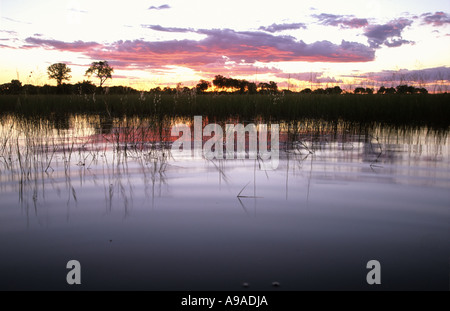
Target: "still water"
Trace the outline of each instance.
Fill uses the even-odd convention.
[[[339,122],[331,124],[317,120],[290,121],[280,124],[280,161],[277,170],[265,171],[260,169],[260,160],[237,160],[175,159],[170,156],[170,128],[173,124],[190,120],[116,119],[105,120],[98,116],[75,115],[62,120],[33,120],[12,116],[2,116],[0,130],[0,290],[26,289],[39,290],[65,289],[106,290],[361,290],[437,290],[449,290],[449,265],[450,167],[448,131],[425,128],[397,128],[379,125],[364,126]],[[366,263],[377,259],[381,265],[381,285],[368,285]],[[67,285],[68,260],[78,260],[81,265],[81,285]]]

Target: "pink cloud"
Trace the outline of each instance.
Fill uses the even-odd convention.
[[[171,7],[171,6],[167,4],[162,4],[164,5],[156,6],[152,6],[147,9],[149,10],[157,10],[170,9]]]
[[[259,27],[259,30],[267,31],[268,32],[273,33],[282,31],[287,30],[306,29],[307,28],[306,24],[302,23],[293,23],[275,24],[275,23],[269,26],[263,26]]]
[[[274,35],[266,32],[254,31],[240,32],[229,29],[202,29],[194,31],[206,37],[200,40],[179,40],[159,41],[155,42],[142,40],[134,40],[118,41],[106,44],[79,41],[69,42],[31,37],[27,38],[22,48],[28,49],[41,47],[46,49],[77,52],[96,60],[105,59],[118,68],[162,68],[175,65],[194,69],[198,71],[203,71],[210,67],[216,70],[221,67],[224,71],[231,69],[237,73],[251,72],[256,69],[251,65],[258,61],[263,63],[274,62],[306,61],[313,62],[362,62],[373,61],[375,54],[375,49],[359,43],[343,41],[339,44],[335,44],[328,41],[319,41],[309,44],[289,36]],[[163,28],[170,31],[184,31],[184,29],[177,29]],[[226,65],[234,64],[231,68]],[[225,58],[228,62],[224,63]]]
[[[251,76],[267,74],[281,73],[281,70],[276,68],[263,66],[255,66],[254,64],[242,63],[227,63],[226,59],[224,59],[215,63],[208,64],[197,66],[193,66],[192,68],[206,77],[211,78],[218,74],[225,76]]]
[[[450,18],[449,14],[442,12],[435,12],[434,14],[430,13],[426,13],[421,15],[425,24],[430,24],[434,26],[442,26],[448,24],[450,24]]]
[[[77,41],[69,43],[62,41],[36,38],[32,37],[28,37],[24,41],[29,44],[22,47],[23,48],[31,48],[42,47],[46,49],[52,49],[65,51],[78,52],[83,52],[85,51],[102,46],[98,43],[94,42],[89,42]]]
[[[364,34],[368,39],[369,43],[372,48],[378,48],[383,44],[389,47],[395,47],[399,46],[403,44],[414,43],[407,40],[402,39],[402,33],[404,29],[412,24],[412,21],[405,18],[400,18],[391,21],[386,24],[378,25],[371,25],[366,28]]]
[[[371,80],[382,83],[387,83],[391,82],[400,83],[401,80],[408,82],[415,83],[428,83],[437,81],[442,80],[450,80],[450,67],[443,66],[437,67],[423,69],[413,70],[404,69],[396,70],[385,70],[378,72],[373,72],[365,73],[357,75],[359,78],[363,78]],[[347,77],[355,77],[351,75]]]
[[[368,25],[368,20],[364,18],[357,18],[352,15],[338,15],[323,13],[317,15],[316,13],[313,17],[317,18],[322,25],[333,26],[339,26],[342,28],[360,28],[364,27]]]
[[[164,27],[160,25],[141,25],[141,27],[146,28],[157,31],[166,32],[175,32],[180,33],[193,32],[196,30],[189,28],[171,27]]]

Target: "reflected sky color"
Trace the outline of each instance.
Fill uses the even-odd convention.
[[[69,148],[73,146],[71,153],[61,147],[54,153],[41,145],[27,158],[23,144],[21,161],[6,149],[1,149],[0,204],[1,289],[65,289],[65,263],[71,259],[80,260],[83,270],[82,283],[83,289],[212,290],[241,290],[243,281],[249,283],[251,290],[272,290],[271,282],[279,282],[284,290],[321,289],[367,289],[365,264],[373,258],[382,262],[384,289],[446,289],[448,285],[448,218],[448,190],[450,186],[450,160],[448,133],[425,128],[398,129],[376,126],[365,133],[343,124],[326,134],[327,124],[317,133],[314,124],[280,146],[280,165],[276,171],[261,171],[257,160],[231,160],[215,161],[197,160],[173,161],[162,146],[147,145],[147,149],[117,149],[114,142],[103,141],[90,142],[90,138],[102,133],[99,118],[78,116],[70,119],[68,128],[50,130],[52,126],[41,126],[41,132],[33,130],[37,138],[47,133]],[[2,145],[15,149],[11,123],[3,122],[1,129]],[[75,123],[92,126],[72,128]],[[29,131],[22,127],[21,135]],[[12,143],[4,142],[8,136]],[[48,160],[50,169],[45,171]]]

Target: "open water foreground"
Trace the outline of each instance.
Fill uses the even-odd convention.
[[[170,156],[170,141],[150,139],[142,133],[144,126],[111,124],[106,130],[88,118],[75,117],[62,129],[42,121],[29,123],[12,118],[4,121],[1,126],[0,189],[0,290],[70,290],[144,290],[160,291],[225,290],[445,290],[449,290],[449,267],[450,165],[448,132],[423,128],[407,129],[374,126],[370,130],[339,125],[302,125],[290,136],[290,126],[281,126],[279,164],[276,170],[261,170],[261,161],[252,159],[237,160],[175,159]],[[71,259],[80,262],[81,285],[68,285],[66,278],[70,270],[66,266]],[[380,264],[381,284],[368,285],[369,260],[377,260]]]

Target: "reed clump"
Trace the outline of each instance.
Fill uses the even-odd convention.
[[[26,116],[44,116],[48,118],[56,118],[61,115],[74,114],[100,114],[108,117],[155,116],[161,119],[165,117],[191,117],[195,115],[202,115],[214,119],[222,119],[230,117],[238,117],[242,119],[251,119],[261,118],[275,121],[308,118],[366,123],[376,122],[391,125],[409,125],[443,127],[450,127],[450,94],[382,94],[364,95],[346,94],[342,95],[322,94],[257,94],[251,95],[241,94],[197,94],[192,92],[173,94],[174,95],[145,93],[120,95],[116,94],[66,95],[0,95],[0,112],[5,113],[10,112]]]

